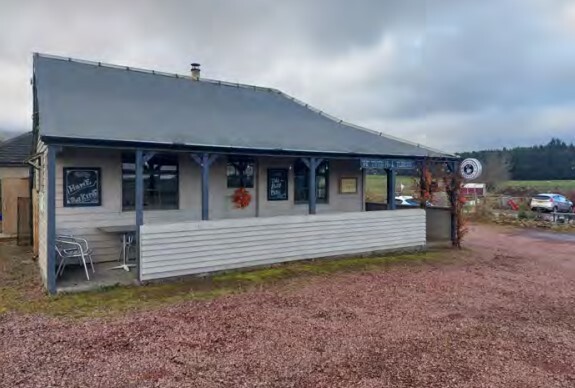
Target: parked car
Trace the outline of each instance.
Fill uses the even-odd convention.
[[[531,199],[530,206],[532,211],[564,212],[573,213],[573,203],[562,195],[558,194],[550,193],[546,193],[544,194],[539,194],[535,196]]]
[[[395,202],[396,206],[418,207],[420,206],[420,202],[417,200],[412,197],[414,196],[396,196],[395,198]],[[427,207],[431,207],[433,206],[431,202],[427,201],[426,205]]]
[[[418,201],[413,198],[413,196],[396,196],[395,198],[395,202],[396,206],[407,206],[418,207],[420,206]]]

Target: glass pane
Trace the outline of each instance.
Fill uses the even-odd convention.
[[[254,164],[253,160],[245,158],[234,158],[228,160],[226,171],[227,177],[227,188],[238,188],[242,187],[247,188],[254,188]]]
[[[325,176],[318,176],[316,177],[317,193],[317,199],[321,199],[323,200],[327,199],[327,181]]]
[[[316,179],[317,191],[317,200],[320,202],[328,202],[329,186],[329,166],[327,161],[323,161],[318,168]]]
[[[148,161],[144,166],[143,176],[144,184],[144,209],[177,209],[179,200],[178,167],[178,160],[177,155],[165,154],[157,154]],[[122,198],[123,210],[129,210],[134,209],[135,205],[135,171],[134,154],[124,154],[122,158],[123,162],[122,168],[123,172],[122,183],[123,181]]]
[[[294,176],[295,196],[295,201],[307,201],[308,199],[308,180],[307,176],[304,175]]]

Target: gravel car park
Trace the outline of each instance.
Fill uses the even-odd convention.
[[[81,319],[34,313],[0,312],[0,387],[42,387],[63,386],[86,387],[361,387],[575,387],[575,235],[484,226],[471,226],[465,250],[441,251],[442,259],[426,263],[401,263],[359,270],[292,278],[231,295],[146,308],[102,318],[88,316]],[[70,304],[76,296],[59,300]]]

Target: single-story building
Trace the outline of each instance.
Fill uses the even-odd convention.
[[[31,167],[27,162],[34,149],[33,135],[31,131],[11,138],[0,143],[0,185],[1,207],[1,227],[0,231],[5,237],[17,236],[19,232],[26,235],[21,237],[29,242],[31,221],[30,220],[30,171]]]
[[[118,260],[121,247],[136,248],[133,272],[139,281],[210,272],[296,260],[425,246],[426,242],[426,215],[423,209],[380,212],[365,212],[365,169],[379,169],[388,175],[388,191],[393,192],[396,170],[415,168],[420,161],[433,160],[455,165],[458,159],[451,155],[343,122],[275,89],[200,78],[199,66],[194,64],[190,76],[180,75],[39,54],[35,54],[33,63],[34,131],[37,141],[37,175],[39,264],[47,287],[53,293],[57,288],[57,264],[56,241],[59,234],[80,236],[89,242],[95,262]],[[125,238],[127,233],[133,233],[133,240]]]

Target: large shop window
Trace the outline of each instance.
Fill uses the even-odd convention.
[[[179,205],[178,159],[177,155],[171,154],[155,154],[144,166],[143,176],[144,182],[144,209],[152,210],[178,209]],[[122,206],[123,210],[135,210],[135,154],[123,154],[122,159]]]
[[[242,158],[229,158],[227,164],[227,188],[254,188],[254,162],[252,159]]]
[[[301,160],[297,160],[294,164],[295,196],[295,202],[308,202],[309,198],[309,169]],[[327,161],[323,161],[318,167],[316,171],[316,197],[318,203],[328,203],[329,181],[329,165]]]

